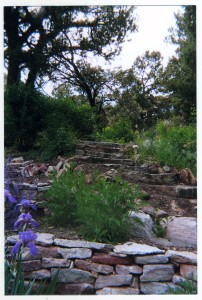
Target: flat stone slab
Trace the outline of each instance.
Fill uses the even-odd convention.
[[[164,282],[166,283],[160,282],[142,282],[140,286],[140,289],[143,294],[150,295],[159,294],[163,294],[168,292],[170,288],[172,289],[176,289],[177,287],[172,283]]]
[[[36,244],[43,246],[49,246],[53,245],[53,240],[54,236],[53,234],[43,233],[36,233],[37,235]],[[13,235],[8,237],[7,236],[6,242],[10,244],[15,244],[19,239],[19,235]]]
[[[197,265],[197,254],[191,252],[185,251],[181,251],[168,250],[166,253],[166,254],[170,259],[173,262],[177,263],[190,264]]]
[[[70,259],[79,258],[77,259],[91,258],[92,254],[92,250],[91,249],[83,248],[73,248],[69,249],[59,249],[58,252],[63,258]]]
[[[167,226],[166,235],[165,237],[170,240],[173,244],[175,246],[196,248],[197,246],[197,219],[193,217],[173,217],[171,221],[168,222]]]
[[[114,246],[113,245],[101,243],[91,242],[80,240],[74,240],[58,239],[54,239],[54,244],[58,246],[70,248],[88,248],[98,250],[110,250],[114,248]]]
[[[196,199],[197,197],[197,187],[195,186],[189,186],[180,185],[176,186],[176,193],[177,197],[192,199]]]
[[[63,268],[65,269],[60,269],[59,272],[57,280],[57,282],[70,283],[74,283],[72,284],[79,283],[86,283],[93,284],[95,280],[91,273],[83,270],[75,269],[69,269]],[[52,269],[51,272],[51,277],[53,277],[54,276],[58,269]]]
[[[171,264],[152,264],[150,265],[144,265],[143,270],[143,274],[140,278],[141,282],[149,282],[168,281],[172,281],[172,278],[174,274],[174,266]]]
[[[114,252],[117,253],[131,255],[138,255],[155,254],[161,254],[165,252],[166,251],[156,248],[158,247],[149,246],[144,244],[140,244],[131,242],[129,242],[122,245],[118,245],[114,247]]]
[[[95,289],[101,289],[105,287],[113,286],[117,286],[130,285],[132,282],[133,276],[131,275],[104,275],[106,276],[99,275],[97,279],[96,280],[95,285]]]
[[[169,257],[166,252],[166,255],[158,254],[160,255],[151,255],[139,256],[135,257],[135,262],[138,264],[144,264],[142,265],[149,264],[166,264],[168,262],[169,258]]]
[[[106,287],[104,288],[96,291],[97,296],[98,295],[136,295],[140,293],[139,289],[137,289],[130,287]]]

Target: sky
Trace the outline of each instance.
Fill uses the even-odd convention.
[[[122,51],[120,55],[115,59],[111,63],[110,67],[107,63],[105,68],[116,67],[121,67],[124,69],[130,68],[137,57],[143,55],[147,50],[152,51],[160,51],[164,58],[163,63],[165,67],[168,62],[169,58],[176,54],[175,53],[176,45],[171,44],[164,42],[165,38],[169,35],[168,29],[171,27],[175,27],[176,20],[174,14],[175,13],[183,11],[182,7],[178,5],[168,6],[151,6],[137,6],[134,12],[134,16],[137,20],[136,23],[138,26],[138,30],[130,35],[127,40],[122,46]],[[101,65],[103,68],[103,63],[106,63],[102,59],[93,57],[91,60],[92,65]],[[53,88],[53,84],[51,82],[44,87],[44,91],[50,96]]]

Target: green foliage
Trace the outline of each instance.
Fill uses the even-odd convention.
[[[43,127],[43,121],[44,113],[46,109],[44,103],[45,97],[32,88],[21,83],[20,85],[14,85],[8,86],[5,92],[5,146],[17,145],[20,150],[25,150],[29,149],[33,146],[37,136],[37,134]]]
[[[167,294],[197,294],[197,286],[196,282],[192,279],[193,280],[187,280],[185,279],[184,281],[180,282],[180,286],[174,288],[170,288],[170,286],[168,290],[166,293]]]
[[[166,165],[173,166],[179,168],[190,168],[194,174],[196,171],[196,128],[195,124],[185,125],[180,126],[180,125],[173,122],[159,121],[155,128],[148,131],[144,133],[142,137],[138,140],[139,150],[140,156],[142,160],[154,160],[158,162],[162,165]]]
[[[172,217],[161,218],[157,216],[154,219],[154,224],[152,229],[156,236],[159,237],[164,238],[166,234],[168,223],[168,222],[172,220]]]
[[[47,280],[42,280],[36,289],[34,286],[35,282],[35,279],[30,280],[27,284],[24,281],[22,263],[21,257],[19,257],[19,258],[15,264],[15,268],[13,269],[14,265],[6,260],[5,261],[5,295],[13,296],[20,295],[53,295],[56,289],[56,285],[59,271],[55,274],[51,281],[47,286]]]
[[[134,198],[139,190],[136,186],[134,191],[127,182],[116,177],[112,183],[103,178],[92,178],[92,182],[88,183],[85,174],[81,172],[69,170],[64,174],[54,181],[51,188],[46,192],[45,196],[47,200],[47,206],[50,212],[48,218],[48,222],[57,226],[66,226],[68,225],[79,226],[83,236],[91,240],[109,242],[116,242],[126,240],[129,228],[127,218],[129,210],[138,208],[136,203],[135,205]]]
[[[96,135],[98,140],[113,142],[126,143],[132,141],[133,141],[133,134],[132,125],[130,120],[126,118],[121,118],[121,119],[115,122],[110,126],[109,126],[104,129],[103,129],[102,133]]]

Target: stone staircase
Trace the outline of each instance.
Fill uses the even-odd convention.
[[[76,150],[76,155],[80,156],[85,161],[90,163],[103,164],[110,167],[119,168],[123,167],[125,168],[129,168],[134,171],[136,164],[136,159],[135,155],[137,154],[137,150],[138,146],[134,144],[129,144],[128,149],[130,149],[130,155],[127,151],[127,147],[124,145],[116,143],[103,142],[85,141],[77,141]]]

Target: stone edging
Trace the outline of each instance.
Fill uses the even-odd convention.
[[[38,251],[38,254],[34,257],[30,255],[29,250],[25,250],[22,257],[23,263],[24,276],[25,280],[36,277],[36,287],[38,282],[45,277],[48,282],[58,269],[60,269],[58,278],[59,286],[55,294],[64,295],[73,295],[92,294],[103,295],[112,294],[116,295],[155,294],[159,294],[166,293],[171,288],[176,288],[183,281],[187,279],[194,279],[195,284],[197,284],[197,254],[191,252],[170,250],[166,251],[150,246],[130,242],[120,245],[113,246],[108,244],[98,243],[81,240],[73,240],[57,239],[51,234],[41,233],[37,233],[38,237],[36,242]],[[18,235],[7,237],[6,243],[11,247],[18,239]]]

